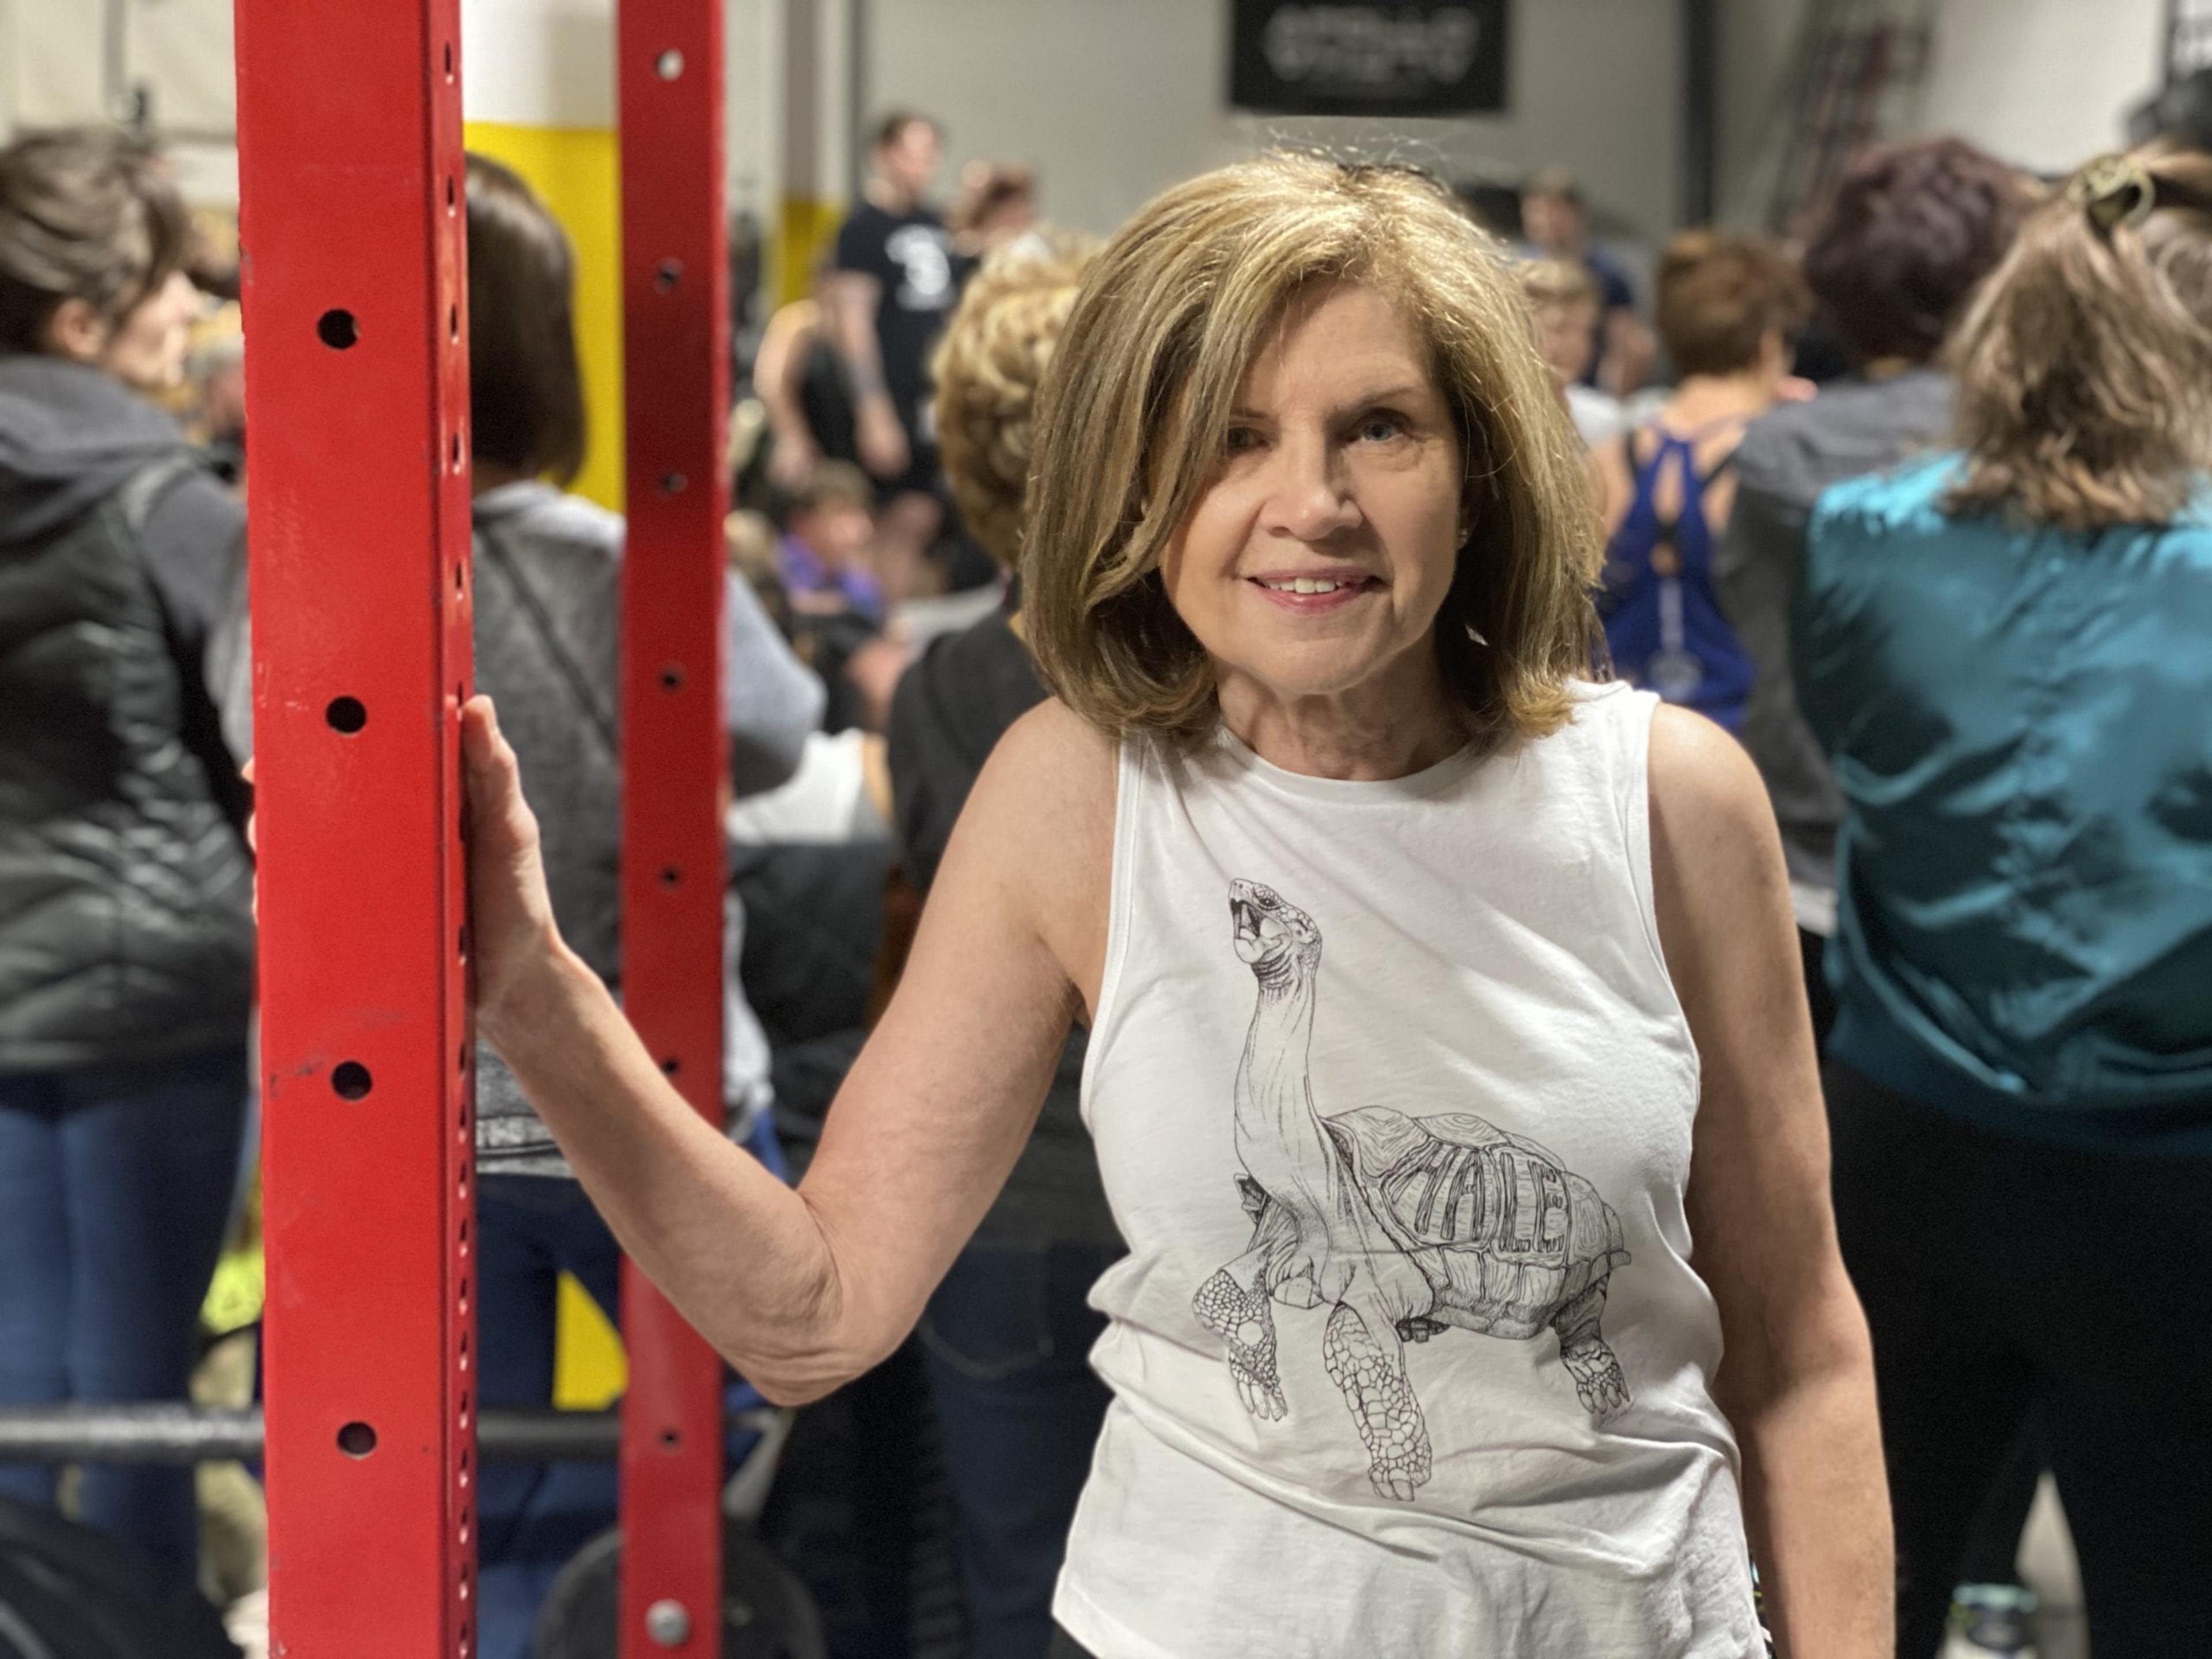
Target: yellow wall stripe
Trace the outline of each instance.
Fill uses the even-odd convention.
[[[623,509],[624,495],[618,140],[612,130],[548,128],[471,121],[464,128],[466,146],[512,167],[528,181],[567,230],[578,257],[575,321],[590,437],[586,462],[572,488],[616,512]]]

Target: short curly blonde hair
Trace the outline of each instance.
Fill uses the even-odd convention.
[[[1425,348],[1466,455],[1465,506],[1472,528],[1434,628],[1437,663],[1473,742],[1489,749],[1555,730],[1571,717],[1573,679],[1592,673],[1601,538],[1575,434],[1534,343],[1532,316],[1498,245],[1468,221],[1442,186],[1414,171],[1279,155],[1204,174],[1153,199],[1112,240],[1084,280],[1040,396],[1022,568],[1026,634],[1047,684],[1069,707],[1102,729],[1201,735],[1218,719],[1213,663],[1170,603],[1158,568],[1173,535],[1214,478],[1237,392],[1254,356],[1299,293],[1335,281],[1370,285],[1392,300]]]
[[[1018,562],[1033,434],[1036,396],[1085,270],[1098,248],[1088,240],[1064,238],[1041,252],[1018,245],[994,255],[969,283],[933,358],[935,419],[942,460],[961,519],[981,546],[1004,566]]]

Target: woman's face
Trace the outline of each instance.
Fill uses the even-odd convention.
[[[1564,386],[1577,382],[1588,370],[1594,353],[1596,307],[1586,301],[1576,301],[1565,303],[1545,303],[1535,307],[1540,348],[1556,384]]]
[[[98,352],[97,365],[134,389],[149,393],[167,391],[180,384],[188,347],[190,325],[198,303],[197,292],[183,272],[173,272],[166,282],[116,323]]]
[[[1224,692],[1240,676],[1274,698],[1334,697],[1387,684],[1395,672],[1431,672],[1430,637],[1464,541],[1462,445],[1419,342],[1390,301],[1371,289],[1338,283],[1300,297],[1254,362],[1241,388],[1215,476],[1166,548],[1161,572],[1170,602],[1212,658]]]

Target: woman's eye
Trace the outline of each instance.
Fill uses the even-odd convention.
[[[1255,429],[1248,427],[1231,427],[1224,433],[1224,447],[1228,453],[1241,453],[1257,447],[1260,441],[1259,434]]]
[[[1358,428],[1358,435],[1364,440],[1370,441],[1386,441],[1401,434],[1404,428],[1401,422],[1395,416],[1378,414],[1364,417]]]

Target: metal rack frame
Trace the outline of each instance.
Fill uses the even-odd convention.
[[[471,685],[468,400],[459,0],[236,0],[242,239],[255,509],[251,518],[269,1266],[266,1359],[272,1632],[276,1651],[334,1659],[474,1652],[473,1040],[458,712]],[[713,0],[623,0],[619,18],[630,522],[623,581],[626,1004],[633,1021],[693,1105],[720,1121],[722,971],[720,613],[728,334],[722,189],[720,7]],[[623,1287],[632,1381],[623,1422],[623,1657],[720,1651],[721,1364],[632,1267]]]

